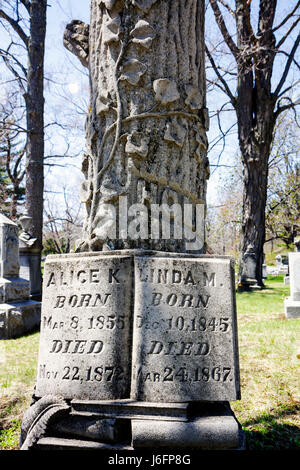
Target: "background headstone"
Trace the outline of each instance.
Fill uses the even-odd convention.
[[[30,281],[30,298],[33,300],[41,301],[42,293],[42,276],[40,266],[41,255],[40,250],[36,245],[37,239],[31,236],[29,232],[29,223],[31,218],[25,214],[19,218],[23,230],[19,236],[19,254],[20,276]]]
[[[0,339],[5,339],[17,337],[32,330],[38,326],[40,321],[41,303],[29,299],[30,295],[30,285],[29,281],[23,278],[19,277],[19,249],[18,226],[0,213]]]
[[[281,254],[276,256],[276,265],[278,270],[278,274],[287,274],[289,269],[289,259],[288,254]]]
[[[289,253],[288,258],[289,256],[289,267],[290,289],[290,297],[286,298],[284,304],[285,314],[287,318],[295,318],[300,317],[300,252],[295,252],[293,253]]]

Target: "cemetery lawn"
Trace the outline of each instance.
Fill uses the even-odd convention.
[[[266,289],[249,292],[237,293],[238,327],[242,400],[230,404],[246,434],[247,450],[300,450],[300,319],[287,320],[284,315],[283,300],[289,293],[289,286],[283,285],[283,275],[266,280]],[[39,340],[39,332],[18,339],[0,341],[0,450],[18,449],[22,413],[28,408],[35,383]]]
[[[284,314],[284,298],[289,296],[289,287],[283,284],[283,275],[271,278],[266,281],[266,288],[258,291],[237,293],[238,330],[241,385],[241,400],[230,404],[246,434],[247,446],[248,450],[300,450],[300,318],[287,320]]]

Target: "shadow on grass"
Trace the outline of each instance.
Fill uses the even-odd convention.
[[[0,398],[0,431],[9,428],[11,424],[11,416],[15,410],[22,406],[23,402],[24,404],[25,397],[21,396],[16,396],[9,399],[6,395],[6,397]]]
[[[282,404],[272,413],[264,413],[243,423],[243,428],[246,435],[246,445],[248,450],[300,450],[300,428],[297,426],[283,421],[288,420],[288,416],[298,414],[300,411],[300,403],[294,403],[292,404]],[[280,419],[280,422],[276,421]]]

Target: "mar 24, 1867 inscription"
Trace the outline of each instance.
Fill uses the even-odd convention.
[[[36,391],[37,397],[50,393],[68,398],[109,399],[120,399],[129,397],[130,382],[131,344],[130,338],[132,303],[132,261],[131,257],[113,256],[107,257],[99,255],[89,256],[73,255],[65,257],[48,257],[45,266],[42,315],[41,320],[41,334]]]
[[[133,397],[138,400],[151,401],[236,400],[239,396],[239,379],[236,334],[236,324],[235,307],[232,293],[233,285],[232,267],[228,258],[169,258],[165,257],[157,258],[135,257],[135,295],[132,382],[131,387]]]

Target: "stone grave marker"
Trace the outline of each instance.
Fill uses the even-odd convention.
[[[31,406],[24,413],[20,442],[22,449],[137,449],[155,447],[206,449],[239,449],[243,447],[243,434],[228,402],[240,398],[237,330],[233,266],[230,257],[205,255],[204,239],[206,186],[209,173],[207,146],[208,115],[205,90],[204,1],[185,2],[183,9],[181,0],[91,0],[90,26],[76,19],[65,28],[64,43],[90,71],[91,103],[86,125],[86,153],[83,158],[82,169],[85,179],[80,190],[80,197],[85,206],[85,219],[81,238],[76,245],[75,253],[47,257],[44,273],[41,333],[36,385]],[[170,38],[183,37],[178,48]]]
[[[286,298],[284,301],[285,316],[288,318],[295,318],[300,317],[300,252],[295,252],[293,253],[289,253],[289,268],[290,290],[290,297]]]
[[[40,324],[41,303],[30,299],[30,285],[29,281],[19,276],[20,265],[19,264],[19,251],[18,226],[4,215],[0,214],[0,339],[6,339],[18,337],[36,328]]]
[[[40,260],[41,256],[40,249],[36,245],[37,239],[31,236],[29,232],[29,223],[32,219],[25,213],[20,217],[19,221],[22,227],[22,231],[19,237],[19,253],[20,275],[24,278],[30,281],[30,298],[33,300],[41,301],[42,291],[42,278],[40,266]]]
[[[45,267],[43,305],[38,372],[35,392],[38,397],[49,393],[70,399],[77,398],[96,400],[101,399],[120,399],[129,397],[130,383],[130,360],[132,300],[132,257],[124,255],[103,256],[100,252],[67,256],[48,256]]]

